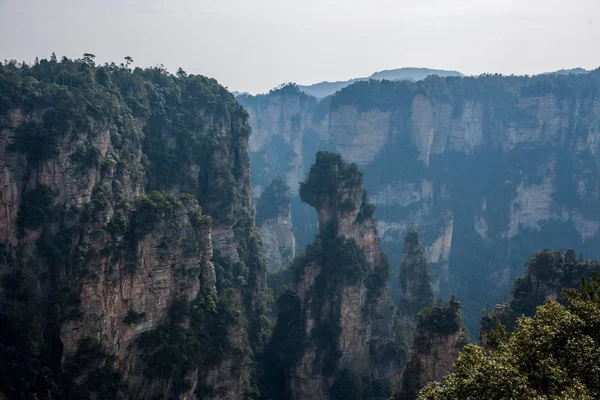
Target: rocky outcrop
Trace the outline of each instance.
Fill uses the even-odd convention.
[[[279,215],[274,218],[266,219],[260,226],[260,230],[263,241],[263,246],[270,270],[275,271],[288,265],[292,261],[295,256],[295,250],[296,244],[292,224],[291,213],[289,212],[285,215]]]
[[[402,329],[394,307],[391,302],[386,283],[389,267],[385,255],[381,252],[371,205],[362,186],[362,175],[354,165],[345,164],[339,155],[320,151],[307,179],[302,183],[300,192],[302,199],[318,211],[320,233],[318,238],[292,266],[297,276],[294,290],[284,294],[288,305],[281,308],[273,338],[274,352],[284,367],[287,392],[292,399],[340,399],[348,381],[362,382],[361,395],[368,393],[374,387],[388,388],[387,396],[399,387],[401,374],[405,359]]]
[[[31,68],[14,64],[0,65],[0,85],[5,93],[0,108],[0,261],[0,319],[7,334],[0,335],[3,362],[7,369],[1,373],[0,390],[12,397],[66,398],[194,398],[195,393],[211,393],[212,399],[241,399],[251,390],[254,364],[251,351],[262,346],[266,332],[264,297],[266,267],[262,258],[258,231],[254,225],[247,150],[249,131],[246,114],[227,91],[212,80],[199,76],[172,76],[160,68],[132,71],[114,66],[96,67],[91,59],[42,61]],[[57,73],[69,86],[46,83]]]
[[[469,342],[468,334],[462,322],[462,318],[460,314],[460,304],[453,296],[448,303],[437,302],[426,308],[419,315],[419,321],[414,337],[411,358],[404,373],[402,391],[396,398],[400,400],[408,400],[415,399],[419,390],[430,382],[441,381],[447,373],[451,372],[453,365],[463,346]]]

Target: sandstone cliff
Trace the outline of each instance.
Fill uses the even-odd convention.
[[[398,305],[402,321],[406,327],[408,341],[412,342],[413,334],[416,328],[418,313],[424,308],[430,305],[434,299],[433,289],[431,283],[431,273],[425,255],[424,249],[420,242],[418,232],[413,229],[409,229],[405,237],[404,252],[404,257],[400,266],[399,271],[400,301]]]
[[[275,178],[281,175],[294,194],[298,191],[300,182],[310,166],[315,154],[304,155],[304,148],[311,145],[310,141],[326,140],[327,130],[327,124],[326,113],[319,112],[316,99],[302,92],[295,86],[286,86],[279,89],[273,90],[267,95],[250,96],[246,95],[238,96],[237,100],[248,110],[250,124],[253,132],[249,145],[249,152],[253,169],[252,185],[256,196]]]
[[[292,226],[298,247],[304,247],[312,241],[318,230],[313,210],[299,199],[298,192],[300,182],[308,171],[318,150],[327,150],[331,148],[328,129],[328,101],[317,102],[317,99],[300,91],[298,87],[289,85],[272,91],[268,94],[255,96],[243,95],[237,97],[238,102],[248,111],[250,125],[252,129],[249,146],[249,153],[252,174],[251,181],[254,194],[257,199],[267,185],[274,179],[282,177],[289,187],[292,200]],[[271,237],[277,236],[277,232],[265,228],[264,233]]]
[[[274,179],[264,190],[257,202],[257,214],[256,221],[260,228],[265,256],[266,256],[270,272],[274,272],[288,266],[295,256],[296,250],[296,242],[292,224],[290,189],[282,179]]]
[[[594,204],[598,201],[597,184],[600,177],[600,168],[597,161],[600,106],[595,94],[599,87],[598,70],[588,74],[572,76],[505,77],[497,75],[463,78],[445,78],[431,77],[419,82],[364,81],[355,83],[300,113],[303,125],[301,150],[295,147],[293,160],[305,159],[318,150],[336,150],[349,161],[358,163],[365,175],[365,185],[377,210],[378,230],[383,248],[396,266],[402,258],[402,240],[408,227],[415,227],[421,232],[436,289],[443,297],[454,293],[463,301],[466,324],[475,330],[482,306],[500,301],[514,279],[522,273],[521,262],[539,249],[547,246],[579,248],[590,257],[596,257],[600,242],[600,217]],[[260,98],[260,104],[278,103],[277,124],[286,125],[287,105],[297,94],[280,91]],[[253,127],[269,116],[248,97],[243,104],[254,116],[250,121]],[[269,152],[268,138],[281,134],[276,130],[264,130],[263,150]],[[294,229],[299,232],[308,219],[306,214],[294,220]],[[253,163],[253,177],[268,173],[260,164]],[[299,246],[305,245],[304,236],[297,235]],[[300,168],[294,160],[289,169]]]
[[[347,388],[356,386],[354,395],[385,399],[399,387],[401,374],[405,359],[403,331],[395,308],[391,302],[386,283],[390,267],[380,248],[371,206],[362,187],[362,175],[354,165],[345,164],[339,155],[319,151],[316,161],[300,191],[302,199],[317,210],[320,232],[318,238],[292,266],[297,279],[294,288],[283,295],[278,304],[279,314],[272,340],[273,378],[281,377],[283,395],[295,399],[342,399]]]
[[[437,302],[422,310],[419,315],[418,325],[414,337],[411,358],[406,367],[403,377],[403,384],[401,393],[395,397],[400,400],[410,400],[415,399],[418,391],[430,382],[441,381],[446,374],[452,370],[453,365],[463,346],[467,344],[469,339],[460,314],[460,304],[453,296],[448,303]]]
[[[0,66],[0,173],[3,178],[0,188],[0,303],[2,376],[0,390],[10,396],[46,398],[191,398],[207,392],[215,399],[242,399],[252,388],[252,351],[260,347],[266,332],[263,294],[266,270],[253,218],[247,151],[249,131],[245,113],[228,92],[213,80],[198,76],[173,77],[160,68],[132,71],[112,65],[97,68],[91,59],[57,61],[52,58],[30,67],[13,63]]]

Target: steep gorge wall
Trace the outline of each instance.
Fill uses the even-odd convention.
[[[598,144],[600,121],[600,103],[597,98],[598,71],[587,75],[567,76],[511,77],[488,75],[471,78],[445,78],[431,77],[416,83],[380,81],[357,82],[317,104],[303,119],[320,121],[318,127],[303,131],[307,137],[317,131],[317,148],[335,149],[346,159],[359,165],[364,172],[365,186],[374,205],[383,249],[389,254],[394,268],[400,263],[403,233],[411,226],[421,230],[438,292],[444,297],[454,293],[463,301],[466,323],[472,329],[476,328],[480,310],[486,304],[495,304],[508,290],[511,283],[522,271],[521,263],[540,248],[568,246],[580,249],[589,256],[595,257],[600,239],[600,217],[594,204],[598,201]],[[260,109],[254,108],[253,125],[262,116]],[[313,153],[314,149],[307,145],[302,151]],[[268,95],[260,101],[270,102]]]
[[[266,186],[274,179],[282,177],[290,189],[292,207],[291,211],[294,233],[298,247],[302,248],[310,243],[318,231],[313,209],[301,201],[298,195],[299,184],[308,172],[317,151],[332,149],[328,128],[328,100],[319,101],[315,98],[304,93],[294,86],[284,86],[265,95],[252,96],[248,95],[237,96],[237,100],[248,112],[252,134],[249,145],[249,152],[252,176],[251,181],[254,195],[258,199]],[[266,236],[273,236],[277,232],[269,231]]]
[[[0,337],[3,366],[0,390],[10,396],[130,398],[189,398],[208,393],[215,399],[241,399],[251,390],[253,375],[253,349],[258,349],[264,340],[264,290],[266,269],[253,216],[247,147],[250,130],[243,110],[217,81],[198,76],[173,77],[160,68],[132,71],[112,65],[96,68],[91,60],[52,60],[29,67],[12,64],[0,65],[0,174],[4,177],[0,189],[0,276],[0,318],[4,331]]]
[[[316,143],[328,139],[327,108],[322,106],[316,108],[319,104],[315,98],[301,92],[294,86],[287,86],[272,91],[267,95],[250,96],[246,95],[238,96],[237,101],[248,111],[250,124],[253,132],[249,145],[249,152],[253,168],[252,184],[255,196],[259,196],[263,189],[275,178],[282,176],[294,194],[299,190],[299,185],[308,171],[318,147],[323,151],[322,145]],[[315,148],[314,153],[305,154],[306,148],[311,146]]]

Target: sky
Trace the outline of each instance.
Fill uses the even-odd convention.
[[[97,62],[121,62],[125,56],[132,56],[136,65],[144,67],[162,64],[174,73],[180,66],[187,72],[212,77],[231,90],[262,93],[284,82],[306,84],[368,76],[376,71],[405,67],[423,67],[456,70],[468,75],[495,72],[506,74],[533,74],[567,68],[581,67],[591,69],[600,67],[600,0],[271,0],[0,0],[0,60],[34,61],[35,57],[48,58],[54,51],[58,57],[78,58],[84,53],[95,53]]]

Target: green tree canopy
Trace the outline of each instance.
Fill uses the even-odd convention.
[[[562,292],[567,304],[563,305],[555,301],[548,300],[536,310],[535,316],[519,318],[513,333],[508,333],[499,326],[500,335],[495,335],[495,349],[487,351],[477,345],[469,345],[464,348],[454,367],[454,371],[441,382],[429,384],[420,394],[419,400],[479,399],[483,400],[506,399],[521,400],[596,399],[600,398],[600,315],[600,279],[594,274],[590,283],[584,281],[579,289],[568,289]]]

